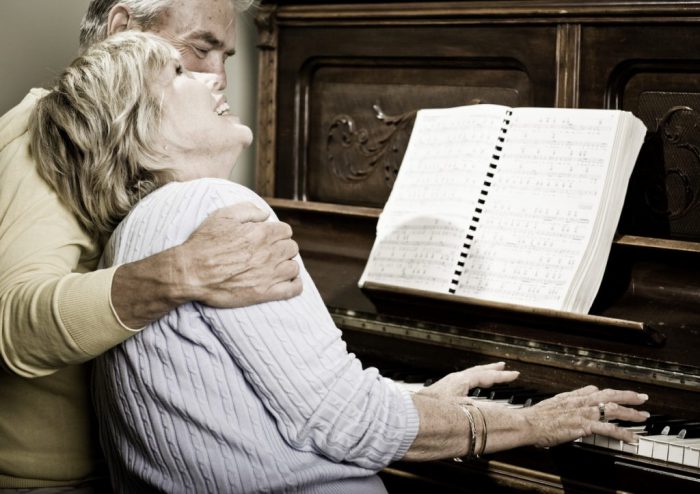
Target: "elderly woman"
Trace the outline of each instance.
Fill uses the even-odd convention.
[[[593,433],[633,442],[634,435],[600,419],[602,402],[608,418],[641,421],[648,415],[625,405],[642,405],[648,397],[631,391],[601,390],[591,386],[557,396],[527,409],[514,410],[472,403],[464,397],[470,387],[514,380],[518,373],[504,370],[502,363],[459,371],[412,396],[372,369],[363,370],[358,358],[349,354],[311,279],[302,267],[303,294],[293,299],[238,309],[218,309],[194,303],[184,304],[96,361],[94,379],[95,404],[100,418],[100,436],[108,459],[114,488],[120,492],[249,492],[253,491],[350,492],[385,492],[376,472],[395,460],[423,461],[441,458],[468,457],[525,445],[551,446]],[[184,71],[175,50],[153,35],[131,33],[115,36],[87,51],[64,72],[55,89],[40,102],[32,121],[32,146],[43,174],[90,233],[107,241],[103,262],[109,264],[131,262],[181,243],[213,210],[243,200],[270,209],[255,193],[225,180],[241,150],[250,144],[252,133],[231,114],[224,98],[211,90],[207,80]]]

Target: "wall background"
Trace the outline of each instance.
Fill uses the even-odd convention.
[[[77,54],[79,25],[90,0],[0,0],[0,114],[3,114],[21,100],[31,87],[47,86]],[[237,20],[237,55],[227,63],[228,86],[227,96],[236,114],[240,116],[242,121],[255,129],[257,90],[257,54],[255,46],[257,35],[251,12],[245,13]],[[254,182],[254,143],[242,156],[230,179],[252,188]]]

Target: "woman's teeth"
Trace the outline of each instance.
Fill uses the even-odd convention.
[[[221,116],[229,112],[230,108],[228,104],[229,103],[224,102],[215,109],[215,113],[220,116]]]

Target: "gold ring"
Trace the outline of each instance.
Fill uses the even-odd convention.
[[[598,404],[599,416],[599,421],[602,422],[607,422],[605,410],[605,403],[601,402]]]

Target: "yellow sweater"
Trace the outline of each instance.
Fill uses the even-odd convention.
[[[110,296],[112,278],[116,268],[94,271],[100,255],[99,248],[81,229],[78,223],[49,186],[38,176],[35,164],[29,154],[27,124],[32,110],[44,91],[34,89],[17,106],[0,118],[0,487],[39,487],[76,483],[93,475],[101,456],[97,444],[89,392],[89,368],[84,363],[135,333],[120,322],[113,309]]]

